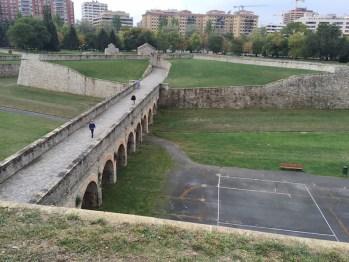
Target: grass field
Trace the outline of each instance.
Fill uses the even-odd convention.
[[[171,140],[180,145],[183,150],[195,161],[206,164],[220,166],[233,166],[245,168],[271,170],[277,170],[280,163],[287,162],[301,163],[305,165],[305,171],[317,175],[340,176],[342,167],[349,164],[349,111],[345,110],[332,111],[310,110],[229,110],[211,109],[209,110],[162,110],[158,115],[153,129],[156,135]]]
[[[20,64],[21,61],[19,60],[8,60],[4,61],[0,61],[0,64]]]
[[[294,75],[314,73],[313,71],[260,66],[228,63],[224,62],[183,59],[181,60],[171,60],[172,67],[167,81],[172,88],[182,88],[205,87],[224,87],[231,86],[254,85],[262,85]]]
[[[60,64],[71,68],[89,77],[119,82],[125,82],[136,79],[140,79],[145,71],[148,65],[148,60],[96,60],[92,61],[90,60],[88,61],[55,61],[54,63]]]
[[[58,121],[49,120],[37,117],[25,116],[20,114],[12,113],[0,112],[0,161],[4,159],[37,139],[51,131],[63,123]]]
[[[103,188],[103,206],[100,210],[121,213],[134,214],[148,216],[156,216],[161,209],[161,205],[164,198],[163,196],[166,179],[166,172],[172,167],[172,160],[166,151],[159,146],[144,142],[137,150],[137,152],[129,156],[128,163],[128,167],[118,170],[118,183],[113,185],[108,185]]]
[[[7,261],[153,261],[285,261],[314,261],[348,262],[349,252],[327,249],[316,249],[295,241],[291,242],[272,240],[258,237],[212,232],[183,230],[175,227],[165,226],[137,225],[123,224],[113,225],[102,219],[97,219],[89,221],[83,220],[77,215],[62,215],[41,213],[37,210],[0,208],[0,261]]]
[[[0,78],[0,106],[12,107],[13,108],[31,111],[49,114],[68,118],[72,118],[85,111],[100,101],[102,99],[91,97],[81,96],[64,93],[49,91],[42,89],[23,87],[16,84],[16,78]]]

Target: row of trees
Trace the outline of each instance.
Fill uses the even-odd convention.
[[[119,17],[114,17],[111,24],[101,29],[97,29],[86,21],[74,26],[67,26],[57,17],[52,17],[49,9],[45,9],[43,20],[30,17],[19,17],[14,24],[0,24],[0,45],[8,45],[8,40],[13,46],[23,49],[34,49],[52,51],[56,51],[60,48],[74,50],[98,50],[103,51],[110,42],[122,50],[133,50],[147,42],[164,51],[188,50],[192,52],[197,52],[204,50],[220,53],[240,55],[245,54],[252,54],[256,56],[303,58],[311,58],[327,60],[337,60],[344,62],[349,62],[349,40],[342,36],[340,29],[333,25],[321,24],[315,32],[309,31],[302,23],[291,23],[280,32],[268,34],[264,28],[257,29],[249,36],[234,38],[232,34],[223,35],[216,32],[213,26],[208,25],[204,33],[200,34],[194,28],[182,36],[179,32],[179,27],[177,21],[162,21],[158,34],[138,28],[122,28]]]

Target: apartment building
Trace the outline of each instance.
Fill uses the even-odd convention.
[[[243,34],[248,34],[253,31],[253,29],[257,27],[258,21],[258,16],[251,12],[247,11],[240,11],[233,14],[224,12],[225,11],[214,10],[210,11],[205,14],[195,14],[187,10],[180,11],[176,10],[149,10],[142,16],[142,20],[139,25],[141,27],[156,32],[160,30],[162,26],[167,25],[177,26],[180,34],[184,35],[185,34],[192,31],[196,31],[200,33],[204,33],[208,30],[208,26],[210,26],[211,30],[221,34],[230,33],[234,33],[235,36],[239,36]]]
[[[285,29],[285,25],[283,24],[269,24],[265,26],[267,33],[272,33],[281,32],[284,27]]]
[[[43,15],[44,7],[48,5],[51,9],[53,15],[57,15],[61,17],[66,23],[70,24],[74,24],[75,19],[74,14],[74,3],[70,0],[0,0],[0,21],[10,21],[14,20],[19,12],[23,16],[31,16],[42,17]]]
[[[303,17],[306,15],[314,15],[318,14],[311,10],[309,10],[306,8],[298,8],[291,10],[283,14],[283,23],[286,25],[293,22],[298,19]]]
[[[108,11],[108,5],[104,3],[101,3],[97,1],[92,1],[90,2],[83,2],[82,5],[82,20],[91,22],[92,23],[94,18],[95,18],[101,15],[103,12]]]
[[[319,25],[322,24],[330,24],[335,25],[339,27],[343,35],[349,36],[349,16],[338,16],[333,14],[327,15],[309,14],[307,14],[301,18],[297,19],[296,22],[300,22],[307,26],[308,30],[316,31]]]
[[[112,25],[113,17],[120,17],[121,27],[125,28],[126,27],[133,27],[133,18],[127,13],[123,11],[105,11],[98,16],[93,19],[93,25],[100,28],[105,26]]]

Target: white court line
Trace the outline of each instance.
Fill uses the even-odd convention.
[[[306,185],[304,185],[313,202],[314,202],[320,213],[326,223],[334,236],[337,242],[338,241],[339,243],[339,240],[331,226],[327,220],[321,209],[317,203],[315,199],[311,193],[309,189]]]
[[[245,180],[256,181],[267,182],[278,183],[287,184],[300,185],[305,186],[305,184],[299,183],[290,182],[284,181],[265,180],[261,179],[245,178],[237,177],[224,176],[220,176],[223,178],[234,179]]]
[[[221,176],[220,174],[216,174],[218,175],[218,186],[217,184],[218,190],[217,189],[218,193],[218,200],[217,215],[217,225],[219,225],[220,215],[220,190]]]
[[[222,189],[236,190],[241,191],[253,192],[260,193],[273,194],[286,196],[290,198],[291,198],[291,194],[278,192],[265,191],[253,190],[241,188],[237,188],[225,187],[219,187]]]
[[[337,239],[335,235],[325,234],[311,232],[301,231],[292,230],[276,228],[266,227],[260,226],[256,226],[240,224],[227,223],[223,222],[219,222],[219,224],[226,225],[249,228],[262,229],[278,231],[283,232],[297,233],[298,234],[311,235],[322,236],[333,237]]]

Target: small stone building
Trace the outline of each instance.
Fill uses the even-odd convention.
[[[151,45],[147,43],[146,43],[142,45],[137,48],[137,53],[138,55],[149,56],[153,53],[155,53],[157,50]]]
[[[116,48],[114,44],[110,43],[106,49],[105,47],[105,55],[117,55],[119,52],[119,48]]]

